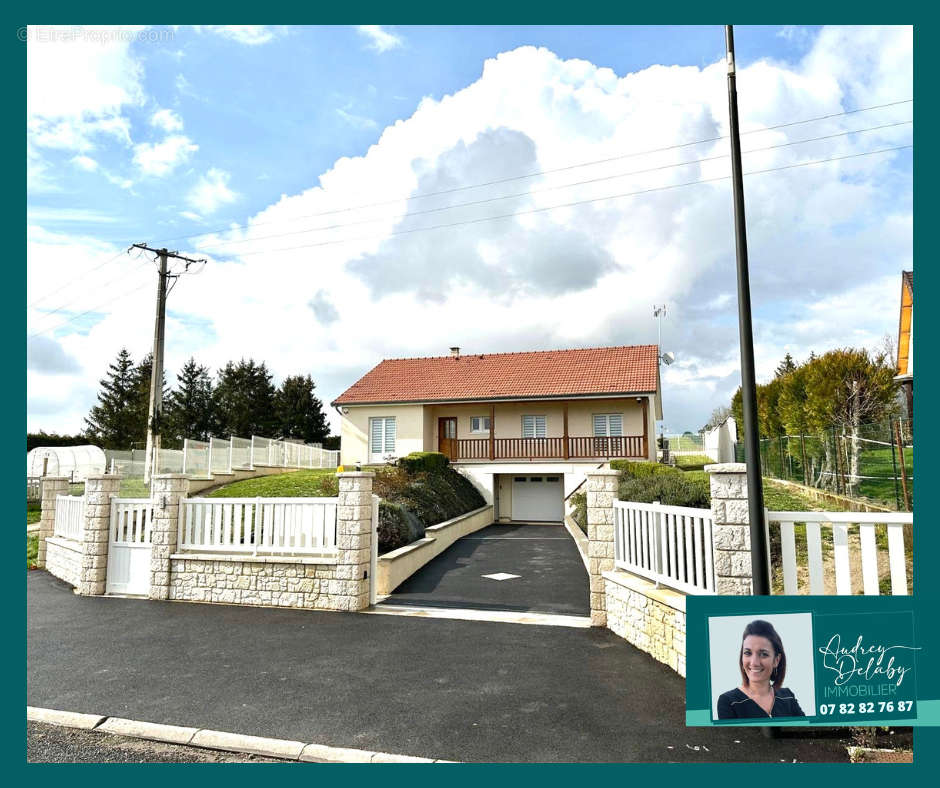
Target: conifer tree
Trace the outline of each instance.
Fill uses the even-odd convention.
[[[302,439],[305,443],[322,442],[328,435],[329,431],[321,401],[314,396],[315,385],[309,375],[303,376],[298,375],[285,378],[275,397],[275,408],[281,437]]]

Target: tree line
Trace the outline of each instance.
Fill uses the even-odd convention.
[[[315,395],[315,385],[310,375],[288,376],[277,388],[264,362],[258,364],[253,359],[228,362],[213,379],[208,368],[190,358],[178,373],[175,387],[169,390],[164,379],[162,416],[158,426],[164,448],[181,447],[183,439],[207,440],[212,435],[221,437],[258,435],[275,438],[288,438],[328,444],[329,429],[322,403]],[[146,439],[152,365],[151,353],[135,364],[128,350],[123,347],[101,381],[96,404],[85,419],[84,438],[104,448],[123,449],[143,446]]]
[[[805,362],[797,363],[788,352],[776,369],[774,378],[767,384],[757,385],[758,428],[761,439],[797,435],[805,481],[826,487],[826,479],[834,479],[840,463],[835,442],[827,440],[808,442],[805,437],[831,432],[845,437],[844,445],[847,456],[847,474],[851,480],[857,477],[860,448],[860,429],[863,425],[898,417],[901,411],[897,385],[894,380],[895,366],[886,351],[870,352],[863,348],[843,348],[829,351],[817,357],[813,352]],[[743,426],[743,406],[740,386],[732,398],[730,410],[741,430]]]

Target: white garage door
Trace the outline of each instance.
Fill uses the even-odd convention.
[[[512,490],[512,519],[518,521],[540,521],[561,522],[563,518],[563,477],[559,475],[552,476],[514,476]]]

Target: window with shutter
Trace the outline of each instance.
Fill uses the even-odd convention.
[[[522,438],[544,438],[547,436],[546,425],[546,417],[543,415],[533,415],[529,416],[522,416]]]
[[[378,417],[370,419],[370,453],[373,455],[385,455],[394,453],[395,449],[396,433],[396,422],[395,417]]]
[[[594,434],[596,437],[619,436],[623,436],[622,414],[594,414],[593,419]]]

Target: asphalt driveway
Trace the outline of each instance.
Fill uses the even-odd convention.
[[[400,585],[383,604],[517,611],[589,616],[589,578],[573,538],[562,525],[502,525],[494,524],[459,540]]]
[[[70,587],[41,570],[27,573],[27,705],[459,761],[621,762],[845,761],[844,743],[819,731],[772,741],[753,729],[687,729],[684,725],[684,680],[607,630],[193,604],[73,595]]]

